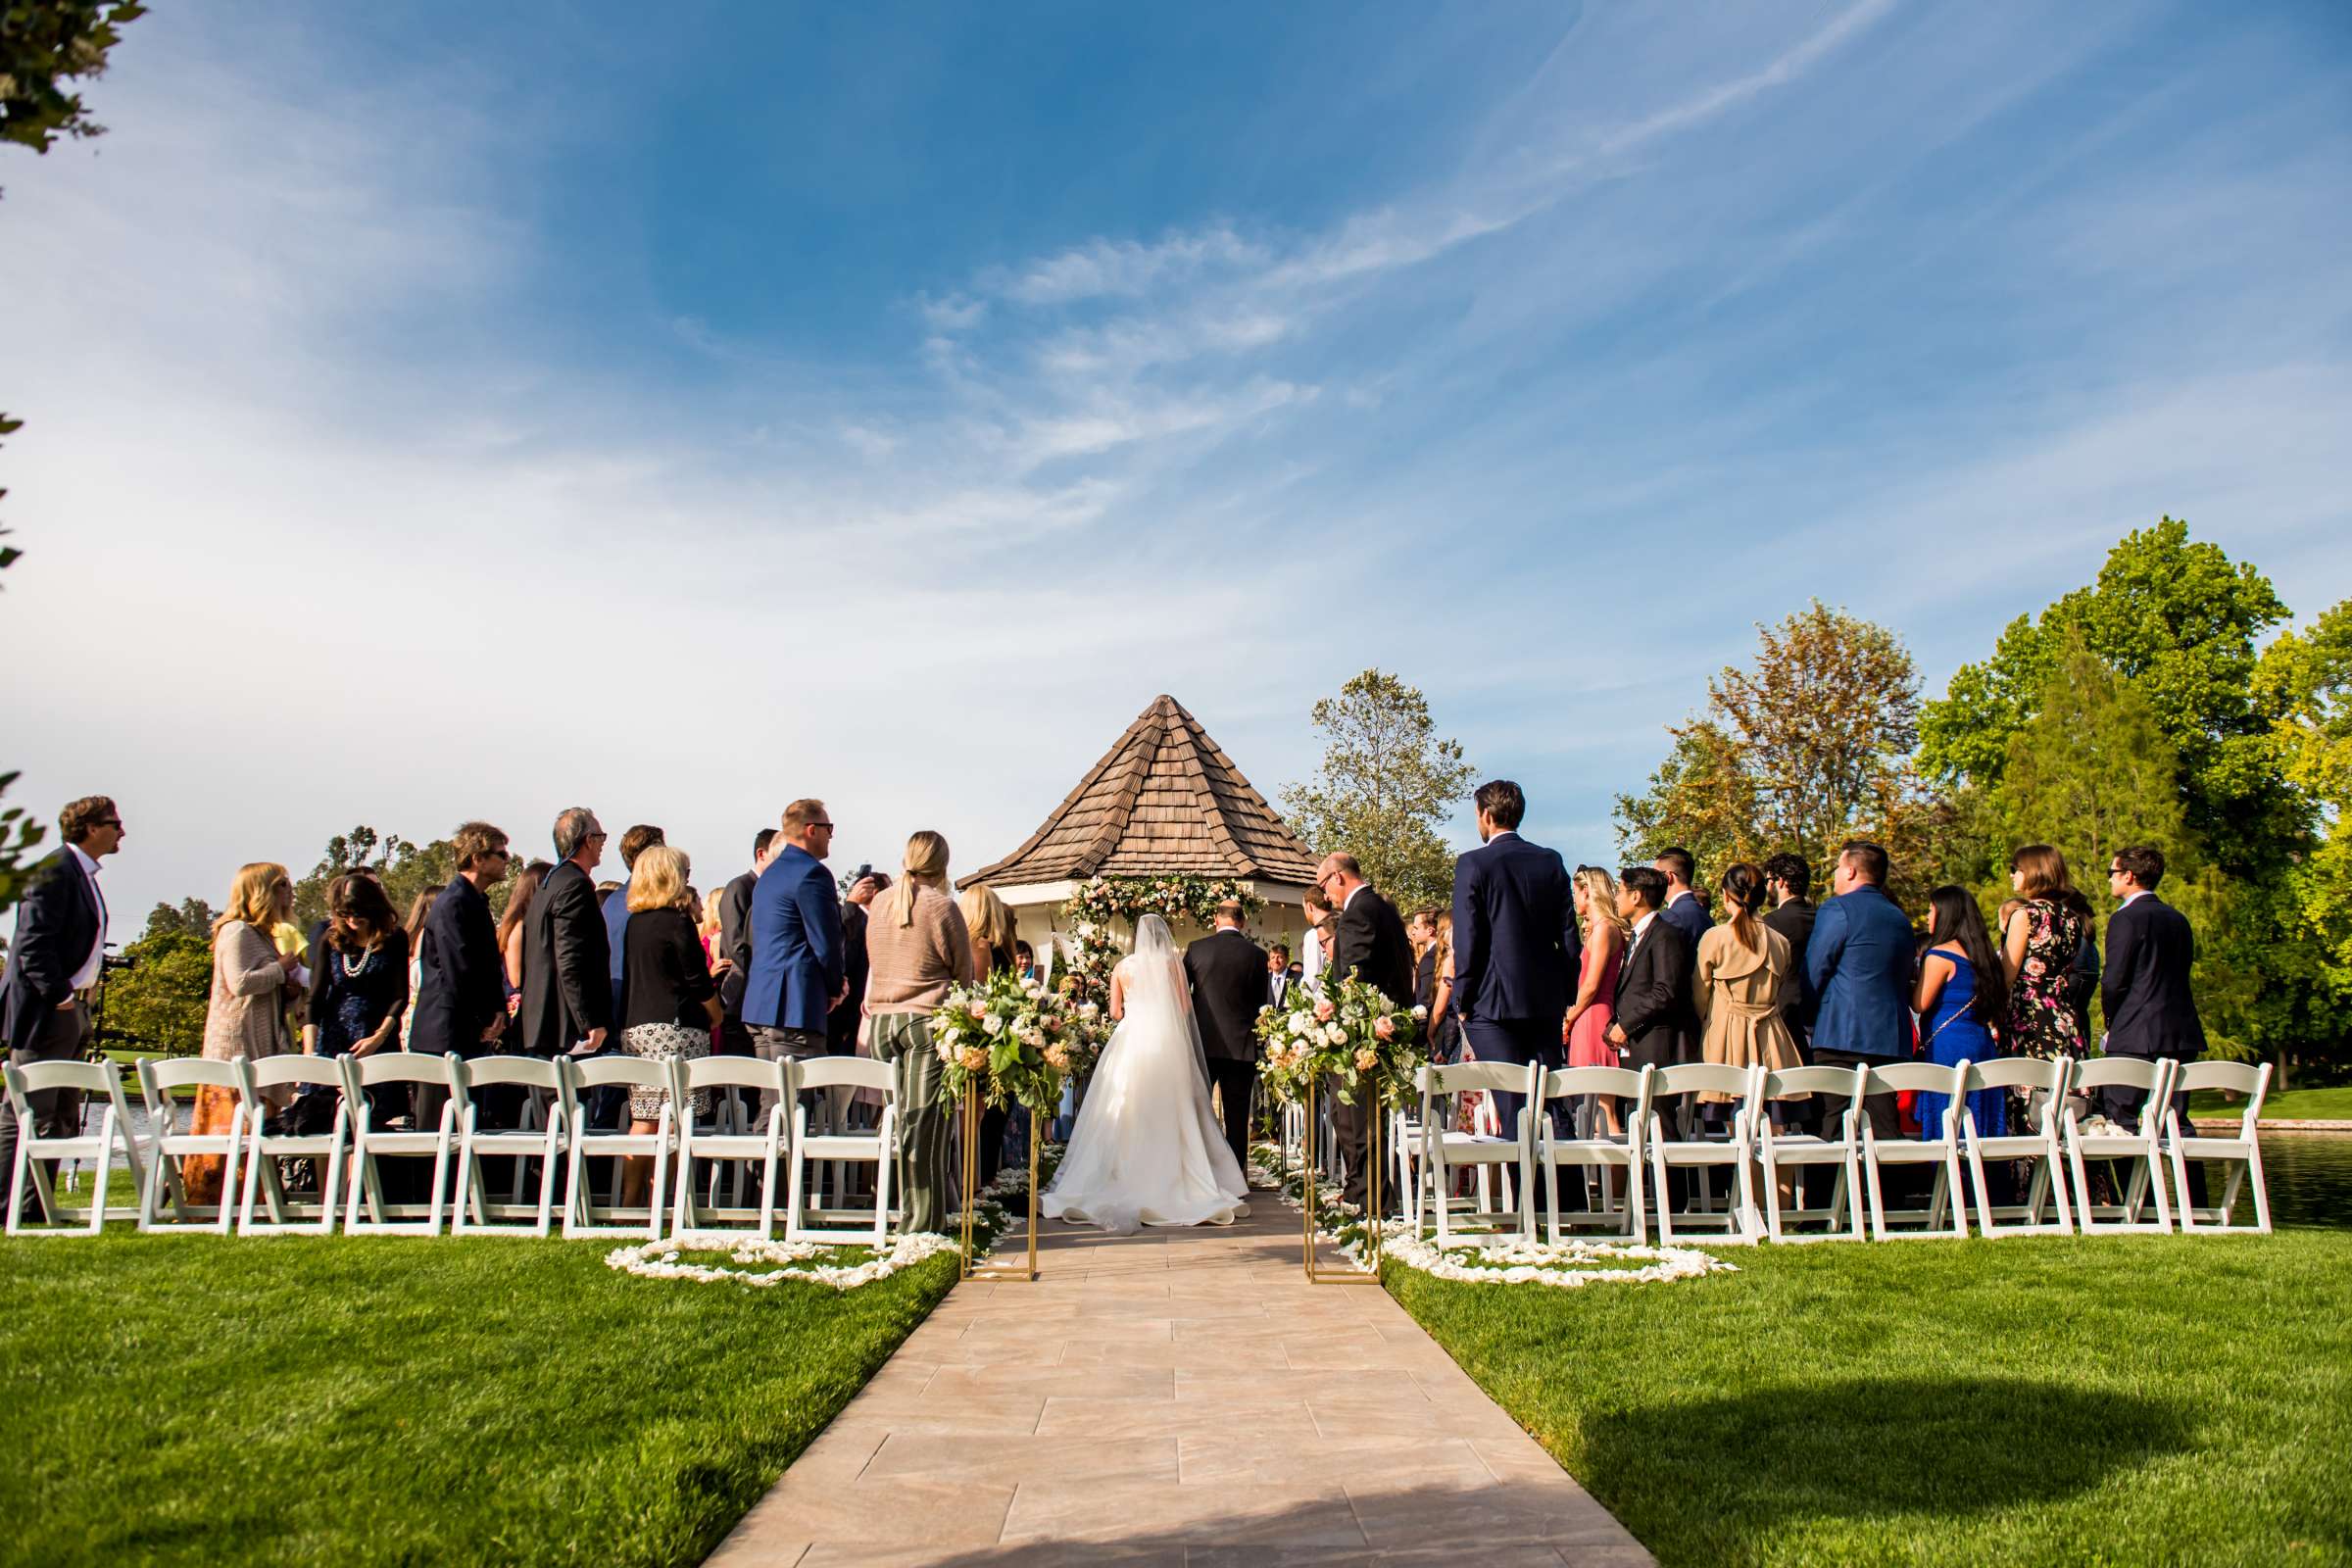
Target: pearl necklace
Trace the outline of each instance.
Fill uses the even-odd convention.
[[[349,954],[337,954],[346,979],[356,979],[363,974],[373,956],[373,950],[363,948],[356,965]]]

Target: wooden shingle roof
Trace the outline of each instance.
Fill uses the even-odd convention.
[[[1179,873],[1298,884],[1311,884],[1316,860],[1188,710],[1172,697],[1162,694],[1148,708],[1026,842],[1004,858],[960,880],[959,886],[1031,884],[1089,877]]]

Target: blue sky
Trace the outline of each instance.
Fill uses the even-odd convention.
[[[945,829],[965,871],[1011,849],[1154,693],[1175,692],[1268,794],[1313,767],[1310,703],[1373,662],[1417,682],[1479,767],[1529,787],[1533,832],[1583,858],[1610,852],[1609,797],[1641,781],[1713,671],[1816,594],[1900,631],[1934,693],[2010,618],[2087,579],[2116,536],[2168,511],[2267,571],[2306,616],[2352,592],[2352,26],[2339,7],[1890,5],[1838,7],[694,7],[502,6],[178,7],[142,19],[90,95],[111,134],[41,158],[0,155],[0,404],[32,421],[8,449],[6,517],[28,552],[0,605],[0,729],[29,806],[108,789],[133,822],[116,902],[219,893],[247,858],[307,865],[327,834],[362,819],[422,839],[485,813],[533,847],[563,805],[662,823],[713,880],[795,794],[831,800],[848,858],[889,862],[911,828]],[[73,680],[41,679],[61,644],[78,651]]]

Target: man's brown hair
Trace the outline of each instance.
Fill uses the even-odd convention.
[[[74,800],[62,808],[59,819],[61,836],[66,842],[77,844],[90,833],[97,824],[119,814],[111,797],[91,796]]]
[[[628,828],[621,837],[619,851],[624,867],[633,867],[639,855],[648,847],[665,842],[664,832],[661,827],[648,824],[637,824]]]
[[[509,836],[493,824],[478,820],[462,823],[451,836],[457,871],[463,872],[472,868],[475,863],[505,849],[509,843]]]
[[[823,802],[812,797],[793,801],[785,809],[782,816],[782,831],[788,837],[798,837],[810,822],[827,821],[829,813]]]

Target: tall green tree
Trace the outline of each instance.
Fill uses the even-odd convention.
[[[2232,876],[2278,873],[2300,848],[2309,824],[2309,807],[2281,774],[2272,737],[2272,716],[2256,700],[2259,638],[2289,615],[2270,581],[2249,564],[2232,562],[2217,545],[2189,539],[2185,522],[2166,516],[2155,526],[2129,534],[2111,550],[2093,585],[2071,592],[2034,617],[2020,617],[2003,632],[1990,659],[1957,670],[1943,699],[1927,704],[1921,715],[1921,762],[1945,781],[1997,785],[2007,760],[2009,738],[2034,717],[2051,672],[2078,634],[2091,653],[2133,683],[2175,748],[2185,823]]]
[[[2326,611],[2307,630],[2285,632],[2266,650],[2257,678],[2257,700],[2276,713],[2272,739],[2288,780],[2315,801],[2322,818],[2319,844],[2294,868],[2290,878],[2296,925],[2313,952],[2321,979],[2339,1012],[2352,1006],[2352,600]]]
[[[2168,516],[2118,541],[2093,583],[2008,626],[1987,661],[1961,668],[1943,699],[1928,704],[1922,715],[1922,763],[1959,792],[1998,790],[2011,759],[2010,740],[2037,716],[2073,639],[2131,684],[2173,748],[2181,838],[2161,848],[2205,866],[2199,928],[2201,1004],[2243,1050],[2280,1059],[2327,1060],[2343,1053],[2343,1009],[2327,993],[2299,892],[2317,843],[2315,799],[2289,776],[2278,732],[2289,680],[2258,651],[2260,640],[2289,614],[2267,576],[2209,543],[2191,540],[2185,523]],[[2190,903],[2191,885],[2168,879],[2166,897]]]
[[[1919,683],[1911,657],[1892,631],[1816,602],[1773,626],[1758,625],[1758,657],[1746,667],[1726,667],[1709,682],[1706,711],[1682,726],[1669,726],[1675,746],[1643,794],[1617,798],[1618,835],[1630,854],[1645,857],[1672,843],[1691,849],[1706,876],[1731,858],[1754,859],[1781,851],[1800,855],[1824,879],[1840,844],[1859,836],[1885,843],[1894,863],[1896,896],[1909,901],[1934,855],[1948,811],[1928,792],[1911,760],[1918,736]]]
[[[1317,854],[1347,853],[1357,858],[1371,883],[1401,908],[1450,905],[1453,858],[1438,831],[1468,791],[1475,773],[1457,741],[1438,738],[1423,692],[1375,667],[1350,678],[1336,696],[1317,701],[1309,716],[1326,743],[1322,763],[1311,781],[1287,787],[1280,797],[1290,824]]]

